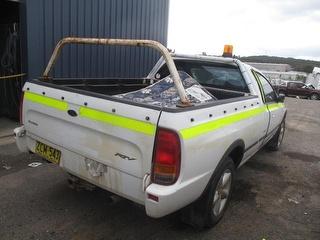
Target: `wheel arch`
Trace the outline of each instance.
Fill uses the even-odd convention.
[[[223,159],[227,157],[230,157],[233,161],[235,165],[236,169],[238,167],[243,158],[245,150],[245,144],[243,140],[242,139],[238,139],[230,146],[226,152],[223,157]]]
[[[220,165],[229,157],[232,159],[235,165],[235,167],[236,169],[239,165],[243,157],[245,149],[245,144],[243,140],[241,139],[237,139],[229,146],[220,160],[212,174],[203,192],[200,197],[201,198],[207,192],[209,187],[210,187],[210,183],[211,183]],[[235,159],[231,158],[234,157],[235,157]]]
[[[241,139],[237,139],[229,146],[220,160],[213,172],[206,186],[201,194],[195,201],[191,203],[182,210],[182,219],[186,219],[183,221],[186,221],[190,223],[195,226],[202,226],[202,224],[204,224],[201,220],[201,216],[206,213],[204,207],[209,199],[206,197],[208,192],[210,189],[211,184],[215,177],[220,166],[225,163],[225,162],[231,154],[240,149],[243,149],[243,153],[244,151],[245,145],[243,140]],[[201,204],[196,204],[199,203]],[[200,215],[198,214],[201,213]]]
[[[319,99],[320,95],[318,92],[311,92],[309,96],[309,98],[313,95],[317,95]]]

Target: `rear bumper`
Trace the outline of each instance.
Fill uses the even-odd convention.
[[[136,177],[118,170],[109,166],[106,166],[106,170],[99,176],[92,176],[88,170],[86,164],[86,157],[81,155],[74,151],[71,151],[60,146],[47,141],[46,140],[30,134],[26,133],[23,126],[14,130],[15,133],[16,143],[20,151],[25,152],[29,151],[34,152],[35,150],[36,141],[39,141],[43,143],[61,151],[61,157],[59,165],[62,168],[67,172],[106,190],[123,197],[140,204],[144,205],[144,192],[142,188],[142,179]]]
[[[156,184],[152,184],[147,187],[145,197],[145,206],[147,215],[154,218],[159,218],[174,212],[188,205],[198,199],[203,192],[211,176],[212,172],[207,172],[188,181],[177,183],[171,186],[164,186]],[[158,202],[148,198],[148,194],[150,194],[158,197]]]

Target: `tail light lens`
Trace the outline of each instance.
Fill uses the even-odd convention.
[[[164,185],[170,185],[175,183],[179,176],[180,171],[181,153],[180,139],[177,133],[173,131],[167,129],[159,128],[156,135],[155,145],[155,149],[153,159],[152,171],[151,178],[153,183]]]
[[[22,91],[20,98],[19,113],[19,119],[21,126],[23,123],[22,114],[23,110],[23,106],[24,92]]]

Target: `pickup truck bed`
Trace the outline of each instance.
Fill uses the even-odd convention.
[[[43,83],[53,84],[50,86],[54,86],[63,88],[63,87],[86,91],[87,93],[89,92],[101,94],[106,95],[113,95],[125,93],[138,90],[146,87],[150,85],[151,81],[150,79],[133,79],[101,78],[97,79],[93,78],[87,79],[57,78],[53,78],[48,81],[39,80]]]
[[[131,92],[139,90],[147,87],[156,82],[154,79],[142,78],[141,79],[127,78],[118,79],[116,78],[102,78],[96,79],[92,78],[88,79],[57,78],[52,78],[49,80],[44,81],[41,79],[35,80],[37,83],[62,89],[67,89],[71,91],[81,90],[77,91],[85,94],[91,94],[95,93],[103,95],[109,96]],[[238,91],[216,88],[211,86],[207,86],[203,85],[203,87],[218,99],[225,99],[238,97],[247,96],[248,94]]]

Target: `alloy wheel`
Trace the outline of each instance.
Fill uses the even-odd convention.
[[[219,216],[223,211],[226,205],[230,192],[231,188],[232,176],[231,171],[228,169],[226,169],[221,176],[217,185],[214,195],[212,206],[213,213],[215,216]]]

